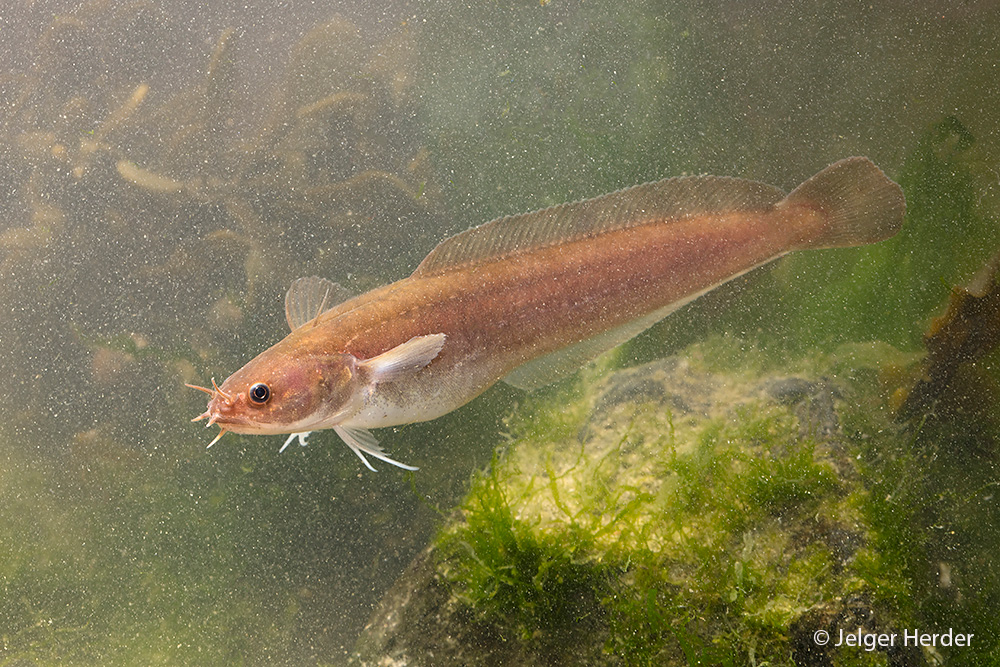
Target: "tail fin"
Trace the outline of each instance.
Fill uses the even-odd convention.
[[[827,248],[857,246],[877,242],[894,236],[900,229],[905,211],[905,200],[901,187],[891,180],[873,163],[866,157],[851,157],[832,164],[796,188],[780,203],[778,207],[804,207],[821,211],[824,222],[820,228],[796,248]]]

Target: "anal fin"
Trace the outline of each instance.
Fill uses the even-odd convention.
[[[612,349],[638,335],[675,311],[718,286],[714,285],[709,288],[614,328],[528,362],[516,368],[503,378],[503,381],[517,388],[530,392],[567,377],[603,353]]]

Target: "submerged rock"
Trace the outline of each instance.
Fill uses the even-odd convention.
[[[735,663],[836,665],[841,649],[816,644],[812,634],[822,629],[836,640],[839,631],[899,627],[902,611],[879,591],[905,589],[872,546],[876,539],[865,509],[866,492],[858,465],[858,447],[841,431],[841,400],[852,388],[830,378],[710,371],[695,355],[665,359],[558,390],[520,409],[510,425],[516,439],[475,482],[459,514],[444,527],[436,543],[418,558],[380,605],[357,644],[351,665],[731,664]],[[923,664],[919,650],[894,651],[890,664]]]

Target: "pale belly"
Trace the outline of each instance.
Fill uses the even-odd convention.
[[[351,416],[338,420],[338,424],[353,428],[381,428],[435,419],[466,404],[494,384],[507,373],[509,364],[497,355],[487,355],[485,350],[473,350],[448,364],[428,367],[407,380],[376,385],[367,397],[362,408]]]

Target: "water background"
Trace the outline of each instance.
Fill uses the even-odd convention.
[[[204,409],[203,397],[181,385],[221,380],[285,333],[281,298],[291,279],[318,273],[360,291],[406,275],[440,238],[487,220],[673,175],[711,172],[759,180],[788,189],[842,156],[868,155],[893,178],[936,186],[907,192],[912,211],[904,239],[886,249],[805,255],[724,289],[632,344],[623,363],[637,363],[714,332],[757,338],[796,352],[852,340],[881,340],[915,350],[928,317],[953,284],[967,279],[1000,246],[997,229],[1000,28],[992,2],[907,4],[704,2],[396,2],[372,12],[367,3],[285,2],[272,7],[186,2],[24,2],[0,12],[0,378],[0,663],[164,664],[316,664],[345,656],[379,597],[427,540],[504,437],[504,420],[524,397],[504,386],[440,421],[378,433],[392,456],[422,468],[415,476],[383,466],[373,475],[331,434],[314,436],[309,447],[277,452],[282,438],[227,436],[206,452],[211,433],[187,421]]]

